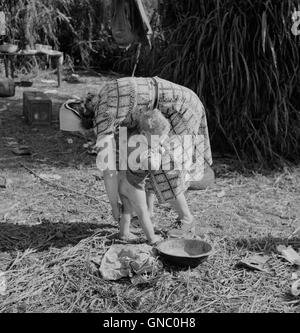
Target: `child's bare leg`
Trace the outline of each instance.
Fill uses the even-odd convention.
[[[130,236],[130,228],[131,216],[131,212],[132,208],[130,202],[126,197],[121,194],[120,193],[120,197],[123,205],[123,209],[120,221],[120,230],[119,235],[121,239],[129,238]]]
[[[141,226],[145,234],[147,239],[150,244],[154,243],[159,240],[158,239],[158,238],[155,234],[153,225],[150,216],[147,205],[146,195],[144,191],[140,191],[138,190],[133,194],[134,198],[132,198],[132,204],[136,213],[137,213]]]
[[[155,194],[152,192],[148,192],[147,190],[146,195],[147,204],[149,215],[155,229],[155,223],[153,222],[154,212],[154,208]],[[138,217],[136,213],[133,208],[132,214],[132,218],[131,222],[133,226],[140,226]]]
[[[148,209],[151,220],[152,219],[154,215],[154,210],[155,194],[152,192],[148,192],[148,190],[146,193],[146,197]]]
[[[138,190],[134,187],[125,179],[120,185],[120,195],[127,198],[130,203],[130,214],[134,210],[138,216],[139,220],[147,239],[150,243],[154,243],[157,241],[157,237],[155,235],[154,230],[148,210],[147,204],[146,195],[145,191]]]

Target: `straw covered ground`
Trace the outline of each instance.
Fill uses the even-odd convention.
[[[0,292],[0,312],[175,312],[300,312],[300,299],[290,295],[292,275],[297,269],[277,254],[276,245],[288,245],[288,236],[300,225],[300,168],[294,167],[275,172],[240,172],[232,158],[215,158],[216,186],[208,190],[188,193],[188,201],[197,222],[198,232],[205,233],[215,247],[216,253],[195,270],[181,270],[175,267],[166,267],[156,280],[136,286],[126,279],[118,282],[107,282],[100,277],[97,263],[113,242],[109,238],[119,230],[112,219],[101,179],[95,167],[95,158],[82,146],[88,142],[82,138],[59,132],[57,122],[50,128],[31,128],[24,124],[22,117],[22,90],[18,89],[17,97],[0,100],[0,116],[1,126],[0,167],[1,177],[7,180],[7,188],[0,188],[0,277],[6,284],[5,291]],[[90,84],[93,89],[105,79],[101,77],[85,76],[82,84],[64,84],[57,92],[49,91],[57,117],[58,107],[67,96],[80,95],[86,91],[86,83]],[[256,254],[268,255],[267,272],[253,270],[236,265],[243,259]],[[156,220],[166,230],[174,223],[176,217],[168,206],[156,206]],[[20,157],[12,154],[10,145],[14,141],[29,146],[32,156]],[[38,79],[33,87],[43,91],[58,89]],[[299,251],[300,239],[296,237],[289,241]],[[44,181],[40,177],[48,174],[48,180]]]

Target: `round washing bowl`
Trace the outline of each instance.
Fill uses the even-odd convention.
[[[197,267],[211,255],[213,254],[213,247],[208,243],[204,241],[195,239],[169,239],[159,243],[156,248],[161,259],[166,263],[172,265],[183,267]]]

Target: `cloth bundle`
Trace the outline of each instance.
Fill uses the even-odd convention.
[[[162,268],[162,264],[158,261],[153,252],[153,248],[151,246],[144,244],[139,245],[114,245],[107,251],[102,260],[100,267],[100,272],[102,276],[105,280],[109,280],[114,281],[127,277],[140,276],[146,274],[151,274],[153,277]]]

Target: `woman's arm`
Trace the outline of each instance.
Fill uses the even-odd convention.
[[[97,142],[97,146],[100,150],[97,157],[97,166],[99,170],[103,172],[105,187],[109,200],[111,206],[114,219],[118,221],[120,217],[119,199],[118,186],[118,173],[116,170],[116,155],[115,144],[113,135],[107,135],[99,137]]]
[[[108,196],[111,207],[113,216],[116,221],[119,221],[120,215],[119,197],[118,188],[118,175],[117,171],[115,171],[105,170],[103,173],[106,192]]]

